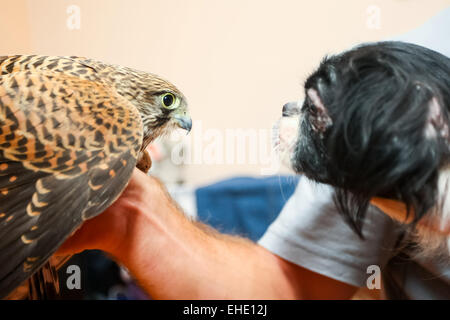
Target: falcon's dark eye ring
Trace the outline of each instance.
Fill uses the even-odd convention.
[[[161,100],[163,107],[164,107],[168,109],[173,109],[177,108],[179,104],[179,100],[176,96],[171,93],[166,93],[161,96]]]

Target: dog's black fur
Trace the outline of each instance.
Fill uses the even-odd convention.
[[[403,201],[407,206],[409,214],[413,213],[416,222],[437,202],[437,180],[440,169],[449,164],[449,143],[448,130],[450,114],[450,59],[438,53],[420,46],[399,42],[380,42],[361,46],[336,56],[326,57],[315,72],[305,82],[305,100],[301,110],[300,130],[292,161],[294,169],[299,173],[303,173],[314,180],[334,186],[336,190],[335,200],[349,223],[360,236],[364,217],[371,198],[377,196]],[[307,95],[308,89],[315,89],[323,105],[319,106]],[[439,108],[439,114],[431,118],[430,106],[434,98]]]

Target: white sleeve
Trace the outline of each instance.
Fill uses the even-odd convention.
[[[396,223],[376,208],[372,207],[368,211],[363,228],[365,240],[361,240],[357,235],[345,222],[338,212],[333,200],[333,189],[329,186],[312,182],[305,177],[301,177],[295,192],[288,201],[277,219],[273,222],[259,242],[259,244],[279,256],[291,262],[334,279],[358,286],[365,286],[367,277],[367,267],[371,265],[377,265],[382,268],[394,254],[393,249],[400,231]]]

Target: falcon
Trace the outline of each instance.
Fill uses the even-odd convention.
[[[151,141],[177,127],[190,131],[192,124],[184,95],[172,84],[156,75],[128,68],[79,57],[65,57],[30,55],[0,56],[0,297],[4,297],[42,267],[62,243],[85,221],[101,213],[116,200],[126,186],[135,167],[147,172],[151,160],[145,150]]]

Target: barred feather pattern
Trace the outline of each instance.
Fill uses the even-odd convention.
[[[32,275],[42,276],[42,272],[36,272],[41,268],[67,237],[75,231],[84,221],[101,213],[117,198],[126,186],[146,144],[173,126],[169,110],[162,110],[156,103],[155,95],[164,92],[174,92],[177,96],[184,97],[173,85],[155,75],[78,57],[55,57],[31,55],[0,57],[0,297],[4,297]],[[41,285],[37,282],[33,285],[36,289]]]

